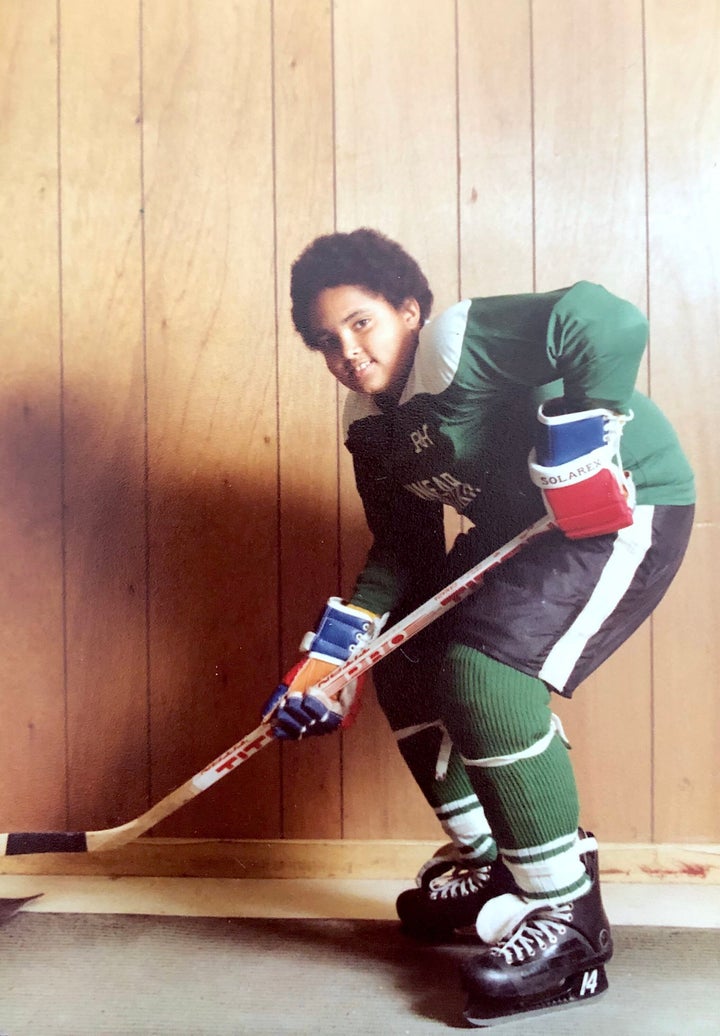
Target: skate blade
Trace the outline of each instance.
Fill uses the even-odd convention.
[[[469,1000],[464,1015],[467,1022],[476,1027],[489,1027],[520,1019],[526,1016],[544,1014],[580,1005],[605,993],[609,986],[604,966],[590,967],[569,978],[561,988],[544,996],[498,1000]]]

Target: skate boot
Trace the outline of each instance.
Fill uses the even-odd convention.
[[[518,891],[510,873],[500,859],[488,864],[474,866],[462,858],[452,844],[444,847],[422,867],[416,879],[418,887],[401,892],[395,904],[404,931],[413,938],[430,942],[441,942],[451,940],[456,930],[474,927],[479,912],[488,900],[510,891]]]
[[[463,984],[469,996],[464,1017],[473,1026],[491,1026],[525,1014],[544,1013],[584,1002],[604,992],[608,987],[604,964],[612,957],[613,947],[609,923],[601,902],[598,878],[597,851],[589,851],[583,858],[593,883],[589,892],[575,901],[560,906],[545,906],[528,912],[509,934],[465,963],[463,970]],[[522,905],[517,896],[510,896],[495,905],[499,917],[506,907],[508,917]]]

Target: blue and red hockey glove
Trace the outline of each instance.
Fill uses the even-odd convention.
[[[631,477],[622,467],[619,449],[624,424],[633,417],[601,408],[569,413],[565,400],[559,399],[543,403],[538,410],[539,425],[536,444],[529,457],[529,468],[532,481],[540,488],[548,513],[569,539],[580,539],[617,531],[632,524],[635,492]]]
[[[301,650],[308,653],[286,675],[265,704],[263,711],[263,719],[272,723],[275,736],[280,739],[296,740],[309,736],[323,735],[350,726],[359,710],[364,674],[348,682],[336,697],[330,697],[315,686],[326,676],[376,637],[387,619],[355,606],[344,604],[338,597],[331,597],[328,602],[316,631],[307,633],[301,644]]]

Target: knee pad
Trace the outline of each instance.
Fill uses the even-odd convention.
[[[467,760],[487,760],[489,765],[498,760],[522,753],[542,752],[554,735],[556,726],[549,708],[549,690],[539,679],[520,672],[465,645],[453,643],[447,650],[440,675],[441,715],[455,745]]]

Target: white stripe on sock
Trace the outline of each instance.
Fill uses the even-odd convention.
[[[435,809],[437,816],[440,817],[447,813],[461,810],[474,803],[479,806],[479,802],[476,795],[472,794],[465,797],[440,806]]]
[[[579,857],[578,847],[575,843],[564,852],[546,860],[533,863],[520,863],[503,860],[512,874],[517,884],[524,892],[536,894],[541,893],[553,894],[559,890],[569,887],[579,882],[585,872],[585,868]]]
[[[547,853],[563,847],[568,848],[576,845],[580,846],[579,836],[575,830],[567,835],[561,836],[547,843],[518,849],[500,849],[501,854],[522,858]]]
[[[455,844],[469,845],[481,838],[492,838],[491,831],[482,807],[478,808],[468,813],[464,813],[441,821],[442,828]]]

